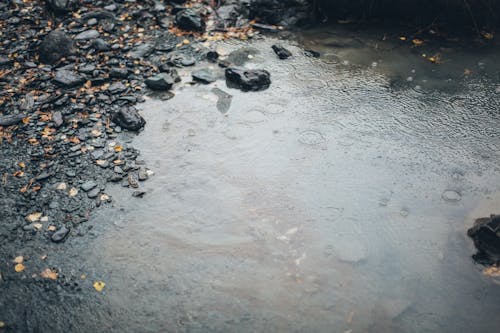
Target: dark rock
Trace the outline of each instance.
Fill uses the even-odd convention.
[[[39,48],[39,57],[40,61],[48,64],[52,64],[58,61],[62,58],[71,55],[74,51],[73,41],[62,31],[58,30],[54,30],[47,35],[44,39]]]
[[[175,48],[179,41],[177,36],[176,36],[172,34],[167,34],[157,39],[155,44],[155,48],[157,51],[164,52],[169,52],[175,49]]]
[[[476,220],[474,226],[468,230],[468,236],[472,238],[478,251],[473,257],[476,261],[482,264],[496,264],[500,263],[500,215],[492,215],[488,218],[480,218]]]
[[[81,185],[81,189],[86,192],[87,192],[97,187],[98,184],[94,181],[90,180],[85,182]]]
[[[320,57],[320,53],[316,51],[308,49],[309,50],[304,50],[305,55],[309,57],[319,58]]]
[[[273,45],[272,44],[272,49],[281,60],[287,59],[292,56],[292,53],[281,45],[275,45],[277,44]]]
[[[71,0],[46,0],[46,3],[50,10],[51,9],[54,13],[58,14],[62,14],[66,13],[70,11],[73,4]]]
[[[216,77],[214,73],[210,70],[205,68],[206,69],[200,69],[192,72],[192,76],[194,80],[201,82],[206,84],[211,83],[216,81]]]
[[[219,57],[219,55],[217,51],[208,51],[206,55],[207,60],[211,62],[216,62]]]
[[[205,31],[205,23],[199,14],[197,14],[194,10],[190,9],[186,9],[177,13],[175,18],[175,22],[176,26],[184,30],[193,31]]]
[[[161,73],[145,80],[145,85],[146,83],[147,87],[153,90],[162,91],[166,91],[172,88],[172,87],[175,82],[174,78],[169,74],[167,73]]]
[[[130,107],[128,108],[124,108],[119,111],[112,116],[112,121],[121,127],[131,131],[138,131],[143,128],[146,122],[140,115],[135,108]]]
[[[51,240],[56,243],[60,242],[64,240],[68,234],[70,230],[64,226],[63,226],[58,230],[51,236]]]
[[[0,126],[9,126],[14,125],[22,121],[26,116],[22,114],[13,114],[15,115],[10,115],[0,116]]]
[[[154,50],[155,49],[154,44],[150,43],[145,43],[139,45],[132,49],[129,53],[129,57],[133,58],[134,59],[138,59],[146,57],[151,54]]]
[[[115,82],[108,87],[108,91],[114,94],[120,93],[126,90],[127,88],[123,83],[119,82]]]
[[[229,86],[233,85],[243,91],[258,91],[267,89],[271,85],[270,74],[267,70],[252,70],[248,69],[231,67],[225,70],[225,75]]]
[[[85,78],[71,71],[63,69],[56,71],[56,75],[54,79],[54,82],[64,87],[71,88],[76,87],[81,85],[85,82]]]
[[[123,68],[115,67],[110,69],[110,77],[115,78],[126,78],[129,76],[129,72],[127,68]]]
[[[142,198],[146,193],[146,191],[134,191],[132,194],[133,198],[134,197]]]

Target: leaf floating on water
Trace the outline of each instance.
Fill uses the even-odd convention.
[[[123,149],[124,148],[120,145],[118,145],[114,147],[115,152],[121,152]]]
[[[41,271],[40,276],[43,278],[54,280],[57,280],[58,276],[58,273],[55,271],[51,269],[47,268],[42,273]]]
[[[483,39],[484,38],[488,40],[492,40],[494,37],[493,33],[487,32],[482,32]]]
[[[4,322],[2,321],[0,321],[0,329],[5,327],[6,326]]]
[[[95,282],[94,282],[93,286],[96,291],[100,292],[104,289],[105,285],[105,283],[101,281],[97,281]]]
[[[399,39],[402,41],[406,41],[407,39],[408,38],[404,36],[400,36]]]
[[[35,222],[39,220],[41,218],[42,214],[41,212],[34,212],[36,213],[29,214],[26,218],[27,221],[31,222]]]
[[[16,272],[22,272],[25,268],[25,266],[21,263],[17,264],[16,264],[14,268]]]
[[[500,268],[496,266],[493,266],[486,268],[483,270],[483,274],[490,277],[500,277]]]
[[[420,39],[416,38],[412,40],[412,42],[415,46],[419,46],[423,45],[424,41]]]

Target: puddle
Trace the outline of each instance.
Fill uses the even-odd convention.
[[[306,57],[299,48],[291,45],[293,67],[303,74],[289,73],[289,63],[277,60],[270,47],[274,40],[259,40],[235,58],[251,67],[263,67],[272,73],[273,82],[269,90],[248,94],[227,87],[223,81],[181,89],[168,102],[150,98],[140,107],[147,122],[145,130],[132,142],[156,174],[140,187],[147,192],[143,199],[132,198],[129,192],[116,187],[111,192],[118,207],[102,211],[94,217],[104,231],[82,254],[106,283],[106,297],[112,331],[121,332],[266,332],[378,332],[494,332],[499,328],[500,289],[472,263],[473,247],[465,232],[477,216],[487,216],[500,208],[498,198],[490,194],[500,192],[500,115],[495,83],[483,78],[460,82],[460,89],[435,88],[448,86],[445,65],[438,74],[421,68],[419,56],[408,57],[406,50],[383,45],[395,55],[377,53],[362,40],[345,38],[338,42],[317,37],[315,47],[329,55],[326,62]],[[451,71],[478,59],[464,55]],[[394,77],[401,77],[408,89],[394,89]],[[234,43],[222,46],[230,50],[245,45]],[[478,207],[489,207],[479,214]],[[423,90],[411,89],[418,84]]]

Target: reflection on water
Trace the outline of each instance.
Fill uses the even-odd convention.
[[[388,42],[375,53],[362,38],[354,41],[329,39],[315,32],[316,40],[306,39],[327,56],[327,61],[306,57],[298,47],[290,46],[295,56],[288,61],[277,61],[270,47],[272,40],[254,42],[260,54],[254,53],[245,66],[269,69],[273,82],[269,90],[257,93],[244,93],[228,88],[222,80],[212,85],[180,88],[173,99],[166,101],[150,99],[141,108],[148,122],[145,131],[132,141],[156,175],[140,186],[147,192],[143,199],[131,198],[131,191],[115,188],[111,191],[118,207],[101,211],[95,218],[102,233],[84,254],[87,267],[96,266],[96,275],[105,280],[111,331],[116,332],[462,332],[496,332],[500,326],[500,289],[471,262],[473,246],[464,233],[474,218],[498,212],[500,195],[499,145],[500,141],[499,99],[493,81],[480,78],[464,81],[453,91],[436,88],[445,81],[446,68],[464,67],[464,61],[476,61],[473,54],[435,72],[424,70],[419,55],[408,56],[402,48],[391,48]],[[233,96],[226,112],[216,109],[220,90]],[[242,46],[233,42],[219,46],[229,52]],[[399,75],[405,89],[393,89]],[[401,74],[405,70],[416,79],[409,81]]]

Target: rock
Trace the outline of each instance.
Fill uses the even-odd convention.
[[[115,67],[113,68],[111,68],[109,75],[113,78],[126,78],[129,76],[129,72],[127,68],[123,68]]]
[[[95,50],[105,52],[110,50],[110,47],[108,43],[102,39],[100,38],[98,38],[94,40],[93,44],[92,44]]]
[[[0,126],[9,126],[14,125],[22,121],[26,116],[22,114],[13,114],[15,115],[10,115],[0,116]]]
[[[98,184],[94,181],[90,180],[85,182],[81,185],[81,189],[86,192],[88,192],[93,189],[97,187]]]
[[[148,179],[149,177],[146,169],[144,168],[140,168],[138,172],[138,180],[140,181],[144,181]]]
[[[72,1],[70,0],[46,0],[46,3],[50,10],[51,9],[54,13],[58,14],[62,14],[66,13],[70,11],[72,6]]]
[[[142,198],[146,193],[146,191],[134,191],[132,195],[134,197]]]
[[[98,38],[100,34],[99,33],[97,30],[93,29],[89,30],[87,30],[82,32],[78,34],[73,38],[76,40],[89,40]]]
[[[134,188],[138,188],[139,186],[137,178],[132,174],[129,174],[127,178],[128,184],[132,187]]]
[[[214,73],[210,69],[204,68],[206,69],[200,69],[192,72],[192,76],[194,80],[201,82],[206,84],[211,83],[216,81],[216,77]]]
[[[112,121],[121,127],[131,131],[138,131],[143,128],[146,122],[142,116],[137,112],[135,108],[131,107],[127,107],[129,108],[124,108],[119,111],[112,116]]]
[[[175,48],[179,41],[177,36],[176,36],[172,34],[167,34],[157,39],[155,44],[155,48],[157,51],[164,52],[169,52],[175,49]]]
[[[476,220],[474,226],[467,231],[468,236],[472,238],[475,246],[478,250],[477,254],[473,255],[474,260],[482,264],[492,265],[500,263],[500,215],[492,215],[488,218],[480,218]]]
[[[100,192],[100,188],[96,187],[94,189],[90,190],[87,194],[88,197],[92,199],[92,198],[96,198]]]
[[[214,63],[218,60],[219,56],[218,52],[216,51],[208,51],[206,55],[206,57],[209,62],[214,62]]]
[[[45,37],[38,50],[40,62],[41,61],[48,64],[53,64],[61,59],[70,55],[74,52],[74,47],[72,39],[67,36],[63,31],[59,30],[52,31]]]
[[[225,75],[229,86],[230,85],[234,85],[243,91],[258,91],[267,89],[271,85],[270,74],[267,70],[253,70],[241,68],[231,67],[225,70]]]
[[[128,88],[121,82],[115,82],[108,87],[108,91],[114,94],[120,93],[126,90]]]
[[[194,31],[205,31],[205,23],[202,19],[199,14],[197,14],[194,10],[190,9],[186,9],[177,13],[175,18],[175,22],[176,26],[183,30]]]
[[[155,49],[154,44],[150,43],[145,43],[137,46],[130,51],[128,55],[133,59],[138,59],[146,57],[151,54],[154,50]]]
[[[320,53],[316,51],[308,49],[306,50],[304,50],[304,54],[309,57],[319,58],[320,57]]]
[[[64,226],[63,226],[58,230],[51,236],[51,240],[56,243],[60,242],[64,240],[68,234],[70,230]]]
[[[71,71],[63,69],[56,71],[56,75],[54,79],[54,82],[62,86],[67,88],[71,88],[76,87],[81,85],[85,82],[85,78]]]
[[[229,110],[231,105],[232,99],[233,96],[220,89],[216,87],[212,89],[212,92],[218,97],[216,105],[217,109],[223,114],[227,113]]]
[[[292,53],[281,45],[276,45],[276,44],[271,46],[273,50],[279,58],[279,59],[283,60],[288,58],[292,56]]]
[[[196,61],[193,56],[188,55],[178,52],[171,52],[167,57],[167,63],[172,66],[181,67],[185,67],[195,65]]]
[[[170,90],[175,82],[174,78],[169,74],[167,73],[161,73],[156,75],[145,80],[145,85],[146,83],[147,87],[153,90],[160,91],[165,91]]]

